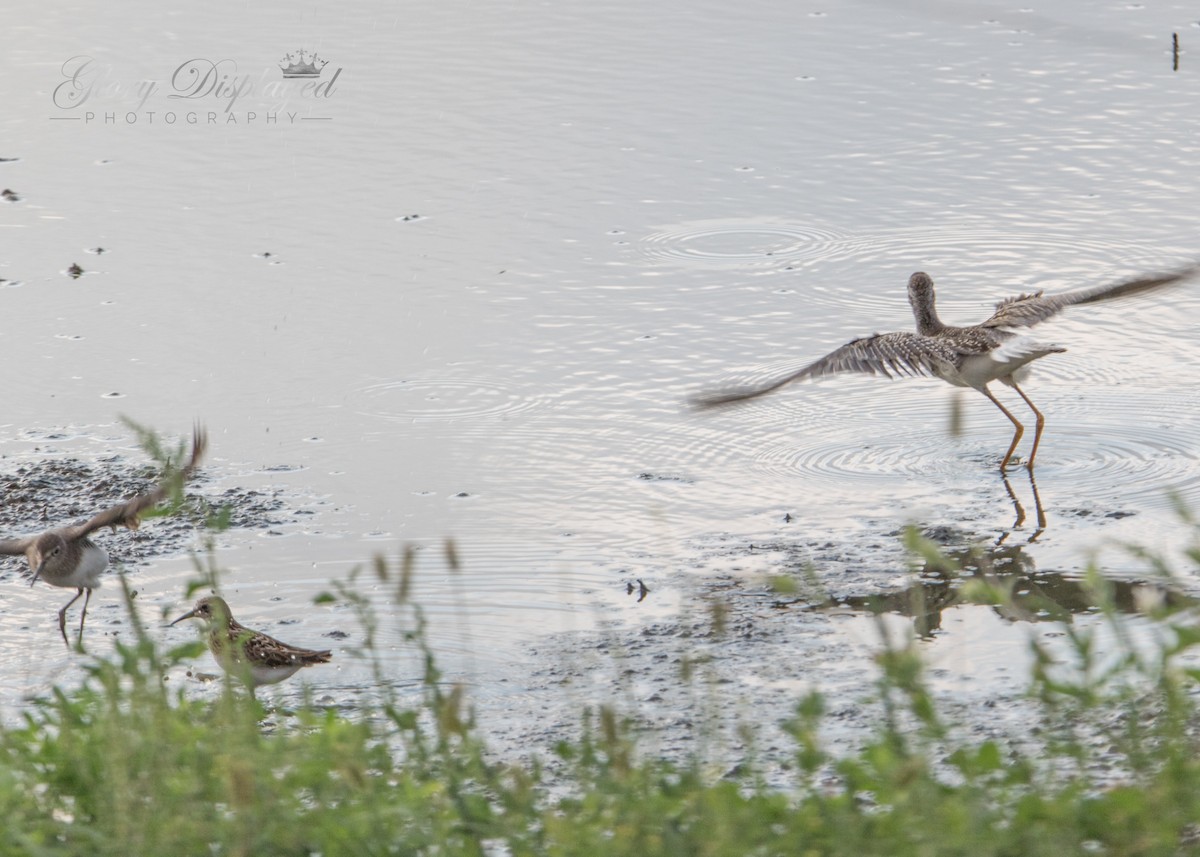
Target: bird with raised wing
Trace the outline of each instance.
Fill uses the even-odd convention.
[[[199,599],[193,609],[169,624],[174,625],[189,618],[199,618],[207,624],[206,642],[215,659],[225,672],[243,682],[253,694],[256,687],[280,682],[305,667],[330,662],[332,654],[330,650],[312,650],[289,645],[267,635],[247,628],[235,620],[226,601],[217,595]]]
[[[1039,342],[1017,331],[1040,323],[1068,307],[1132,295],[1171,284],[1196,274],[1200,267],[1195,265],[1186,268],[1053,295],[1044,295],[1042,291],[1014,296],[999,302],[993,315],[977,325],[959,327],[943,324],[936,311],[933,279],[923,272],[913,273],[908,282],[908,297],[916,322],[917,332],[892,332],[856,339],[798,370],[765,385],[718,390],[694,397],[693,404],[706,408],[730,404],[761,396],[793,382],[847,372],[878,374],[888,377],[903,375],[925,375],[937,377],[957,386],[973,388],[989,399],[1012,423],[1016,431],[999,467],[1004,473],[1024,432],[1024,425],[989,391],[988,384],[996,380],[1014,389],[1035,414],[1035,436],[1026,464],[1031,474],[1046,419],[1017,383],[1028,373],[1030,363],[1045,356],[1067,350],[1059,346]]]
[[[53,586],[77,589],[76,595],[58,612],[59,629],[66,643],[65,621],[66,611],[86,592],[79,628],[81,638],[92,589],[100,587],[100,578],[108,564],[108,553],[90,539],[91,533],[109,526],[114,532],[121,526],[137,531],[142,514],[168,497],[176,484],[187,480],[195,471],[207,446],[207,434],[198,424],[194,429],[191,456],[187,464],[176,472],[163,478],[153,490],[111,507],[80,524],[58,528],[23,538],[0,540],[0,554],[26,556],[32,573],[31,586],[40,579]]]

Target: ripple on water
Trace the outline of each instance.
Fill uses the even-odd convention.
[[[667,263],[683,266],[749,269],[764,266],[779,267],[807,258],[821,258],[850,236],[829,228],[778,220],[757,221],[735,220],[706,220],[667,227],[643,237],[637,246],[644,258],[651,263]]]
[[[908,275],[917,270],[927,270],[943,288],[939,293],[939,307],[952,322],[969,323],[986,318],[996,300],[1020,291],[1043,288],[1052,293],[1138,273],[1179,267],[1193,258],[1194,249],[1155,247],[1090,238],[1077,232],[1024,231],[972,226],[900,228],[859,235],[826,227],[786,221],[697,221],[665,228],[643,237],[637,246],[647,261],[704,267],[742,268],[750,272],[767,266],[788,279],[789,291],[801,295],[807,306],[836,307],[865,319],[895,315],[898,324],[908,317],[905,288]],[[801,277],[795,268],[811,269]],[[846,333],[855,334],[855,326],[850,324]],[[846,270],[864,272],[847,276]]]
[[[802,403],[786,397],[743,410],[738,417],[760,437],[769,438],[752,453],[754,470],[773,477],[789,476],[832,486],[896,476],[933,481],[962,474],[964,468],[994,469],[1012,437],[1009,422],[982,399],[967,391],[969,416],[962,435],[949,435],[947,396],[914,393],[901,400],[872,396],[868,390],[849,388],[839,402],[823,397]],[[1195,506],[1200,504],[1200,421],[1191,416],[1196,410],[1168,391],[1140,392],[1132,389],[1091,387],[1069,398],[1037,397],[1048,417],[1038,459],[1038,473],[1043,483],[1069,485],[1073,495],[1164,508],[1170,505],[1168,491],[1174,491]],[[1016,454],[1021,461],[1029,453],[1033,431],[1031,417]]]
[[[359,413],[396,421],[450,421],[501,418],[534,410],[544,404],[546,397],[526,395],[494,380],[469,379],[401,379],[373,384],[363,389],[362,394],[371,404]]]
[[[881,427],[878,437],[871,437],[865,432],[852,432],[784,439],[764,445],[754,456],[754,469],[775,476],[785,475],[802,476],[807,484],[826,483],[832,486],[843,486],[851,480],[877,481],[883,478],[931,478],[960,475],[965,466],[995,467],[1004,451],[993,446],[950,438],[944,429],[931,432],[895,431],[896,426]]]
[[[1178,395],[1166,390],[1142,392],[1126,388],[1110,389],[1088,388],[1077,400],[1064,402],[1047,416],[1047,427],[1038,459],[1038,470],[1071,485],[1073,491],[1081,496],[1114,498],[1163,509],[1170,506],[1169,492],[1176,492],[1193,507],[1200,505],[1200,420],[1195,419],[1196,401],[1186,402]]]
[[[503,506],[489,510],[521,521],[521,527],[530,529],[532,520],[563,535],[562,549],[569,555],[618,539],[626,556],[654,553],[678,533],[676,522],[694,522],[696,516],[720,515],[716,508],[729,503],[735,494],[745,490],[750,501],[763,486],[745,485],[721,488],[719,496],[713,497],[711,474],[725,470],[725,461],[744,459],[751,449],[742,424],[732,420],[717,422],[689,413],[671,413],[649,418],[644,410],[628,408],[602,412],[557,410],[507,425],[478,452],[479,473],[510,473],[512,459],[521,457],[527,464],[519,479],[505,481]],[[594,551],[587,563],[595,565]]]
[[[896,477],[925,479],[958,475],[972,461],[982,468],[995,466],[1003,452],[999,432],[983,431],[979,437],[950,437],[950,397],[933,381],[895,384],[854,380],[837,389],[826,382],[818,386],[796,385],[793,394],[763,401],[737,414],[743,426],[753,426],[754,435],[763,439],[751,451],[754,471],[774,477],[803,478],[807,484],[822,484],[832,487]],[[996,416],[1007,428],[1008,422],[997,412]]]

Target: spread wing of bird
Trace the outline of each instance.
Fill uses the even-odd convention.
[[[1029,327],[1037,324],[1053,316],[1069,306],[1107,300],[1137,294],[1171,284],[1194,275],[1200,270],[1200,265],[1193,265],[1177,271],[1140,277],[1060,294],[1047,296],[1040,291],[1008,298],[998,303],[994,314],[979,326],[995,328]]]
[[[0,555],[24,555],[28,549],[36,540],[36,535],[24,538],[0,540]]]
[[[201,426],[197,425],[194,429],[192,450],[189,462],[175,474],[167,477],[152,491],[116,505],[99,513],[84,523],[64,530],[64,538],[70,540],[79,538],[104,527],[124,526],[136,531],[142,512],[155,506],[169,495],[176,480],[185,481],[191,476],[198,465],[207,447],[207,433]]]
[[[692,399],[693,405],[704,408],[719,406],[761,396],[795,381],[848,372],[878,374],[888,377],[907,375],[935,375],[938,367],[954,367],[962,354],[943,340],[906,332],[892,332],[856,339],[797,371],[761,386],[728,388],[698,395]]]

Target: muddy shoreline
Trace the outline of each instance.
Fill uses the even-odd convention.
[[[83,521],[98,512],[153,489],[158,483],[161,469],[141,458],[112,453],[92,458],[54,453],[40,459],[41,450],[36,448],[29,454],[0,458],[0,531],[11,537],[20,537]],[[175,514],[146,515],[138,531],[100,531],[92,537],[110,556],[110,569],[121,565],[128,569],[143,568],[156,558],[182,555],[196,546],[196,533],[203,529],[208,516],[224,505],[229,509],[229,529],[268,530],[288,524],[296,509],[283,492],[233,488],[214,490],[212,479],[202,469],[184,487],[184,504]],[[0,581],[7,582],[30,575],[25,557],[0,556]]]
[[[825,749],[837,756],[857,751],[873,738],[882,720],[876,658],[886,639],[894,646],[912,638],[926,659],[925,678],[951,735],[972,742],[993,739],[1007,747],[1037,753],[1029,725],[1038,721],[1038,704],[1028,696],[1029,676],[1021,666],[1031,636],[1046,640],[1061,636],[1062,623],[1095,621],[1095,612],[1078,572],[1037,571],[1024,556],[1020,537],[1036,532],[1023,527],[997,537],[949,527],[927,528],[922,535],[939,545],[949,560],[945,567],[914,558],[903,546],[904,533],[889,526],[839,544],[826,539],[780,538],[752,543],[719,537],[697,550],[687,570],[644,582],[647,600],[678,590],[685,606],[675,618],[617,619],[595,631],[556,634],[530,647],[530,677],[510,708],[480,718],[497,758],[540,759],[551,773],[562,767],[552,751],[557,741],[578,739],[584,732],[581,713],[608,704],[628,721],[640,753],[685,764],[697,757],[714,766],[716,775],[744,773],[750,767],[772,785],[794,785],[796,743],[786,730],[802,698],[819,691],[826,705],[821,734]],[[1151,579],[1116,579],[1113,595],[1119,609],[1132,616],[1150,604],[1192,604],[1192,596]],[[983,644],[996,646],[983,669],[945,656],[957,646],[979,644],[964,637],[963,627],[997,622],[1007,633]],[[962,585],[975,578],[1009,587],[1015,598],[1008,609],[970,601]],[[636,598],[637,582],[623,582]]]
[[[593,630],[560,632],[536,638],[527,647],[527,669],[497,678],[476,700],[481,732],[497,761],[542,761],[554,782],[556,744],[582,737],[585,713],[607,704],[627,720],[640,752],[682,763],[702,757],[720,774],[744,772],[751,765],[770,785],[791,782],[795,745],[786,728],[802,698],[815,691],[825,698],[822,739],[833,754],[851,753],[870,740],[881,721],[875,658],[886,636],[894,643],[911,638],[930,656],[926,676],[944,718],[959,734],[1029,746],[1027,727],[1037,708],[1027,696],[1028,676],[1004,663],[1006,646],[1015,659],[1030,634],[1055,635],[1062,622],[1089,621],[1093,613],[1077,571],[1038,570],[1031,556],[1041,533],[1036,515],[1018,516],[1013,526],[996,532],[969,526],[925,526],[921,535],[944,551],[947,563],[915,558],[904,546],[905,530],[883,518],[866,521],[853,533],[825,533],[816,538],[800,518],[784,515],[772,535],[753,538],[718,533],[688,545],[673,569],[654,575],[623,573],[611,585],[625,595],[624,609],[610,610]],[[7,457],[0,478],[0,530],[18,535],[69,523],[154,487],[159,471],[143,459],[125,454],[39,457],[35,454]],[[137,533],[98,534],[113,563],[134,570],[194,549],[208,511],[227,504],[232,529],[270,533],[295,522],[301,502],[282,490],[216,489],[214,475],[202,469],[185,489],[185,505],[177,514],[150,519]],[[1145,604],[1190,603],[1189,595],[1146,580],[1116,579],[1113,597],[1121,610],[1135,615]],[[1006,633],[985,638],[982,645],[999,649],[982,668],[970,661],[945,663],[945,653],[964,645],[964,628],[994,622]],[[975,578],[1001,583],[1014,593],[1013,605],[1005,610],[964,598],[963,584]],[[1059,525],[1097,528],[1128,515],[1123,510],[1057,510]],[[0,561],[0,580],[12,585],[29,576],[23,556]],[[327,688],[319,696],[349,714],[348,699],[372,690],[346,688],[349,698]],[[357,633],[347,640],[338,657],[350,659]]]

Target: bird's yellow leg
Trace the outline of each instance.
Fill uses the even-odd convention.
[[[1027,464],[1029,471],[1032,473],[1036,455],[1044,427],[1044,416],[1014,381],[1009,380],[1009,385],[1017,391],[1036,416],[1035,436],[1032,449]]]
[[[1013,424],[1015,428],[1015,433],[1012,441],[1001,463],[1000,468],[1003,473],[1006,469],[1007,465],[1011,458],[1016,447],[1023,435],[1024,427],[1009,410],[1002,405],[986,387],[980,387],[979,389]]]

